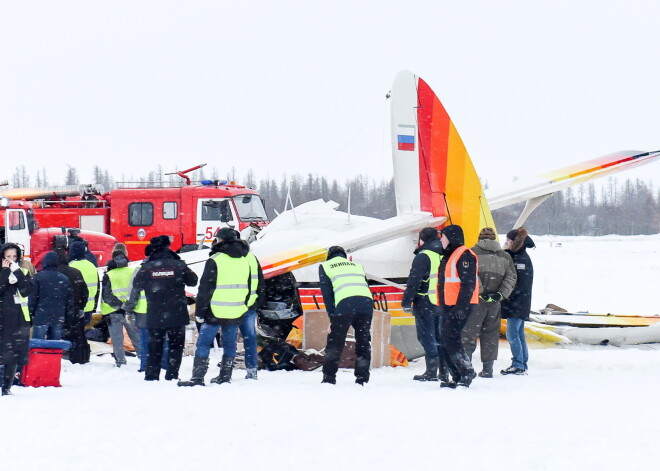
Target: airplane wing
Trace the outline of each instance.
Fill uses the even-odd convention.
[[[598,178],[655,161],[660,155],[660,151],[647,152],[643,151],[628,150],[611,154],[595,159],[590,160],[542,174],[534,179],[521,183],[514,188],[498,194],[488,195],[488,201],[491,209],[494,210],[522,202],[526,202],[526,206],[514,227],[520,227],[532,211],[553,194],[574,185],[581,184],[593,179]]]
[[[251,249],[260,261],[265,278],[269,278],[289,271],[325,261],[327,256],[327,249],[334,245],[342,246],[348,254],[366,248],[409,234],[414,233],[425,227],[436,227],[445,221],[446,217],[434,217],[430,212],[412,212],[384,220],[355,216],[349,216],[345,213],[333,211],[337,204],[332,202],[326,203],[318,200],[298,206],[295,210],[285,211],[260,233],[258,240],[251,245]],[[312,208],[320,209],[316,213]]]

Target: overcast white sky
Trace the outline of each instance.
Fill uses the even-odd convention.
[[[384,144],[388,129],[385,95],[399,69],[409,69],[426,80],[440,97],[457,126],[480,175],[491,182],[532,174],[624,149],[660,150],[660,41],[657,34],[660,3],[652,1],[401,1],[122,1],[41,1],[21,2],[0,0],[0,179],[10,179],[16,165],[25,165],[31,173],[45,167],[52,182],[63,182],[66,164],[77,167],[82,181],[91,180],[91,167],[99,165],[118,177],[145,174],[161,163],[165,171],[205,162],[223,172],[234,166],[240,176],[251,167],[258,176],[313,172],[342,179],[367,172],[377,180],[391,176],[390,152]],[[660,184],[660,161],[635,174]]]

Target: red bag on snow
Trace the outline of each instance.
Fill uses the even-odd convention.
[[[69,348],[71,342],[65,341],[50,341],[46,340],[32,339],[30,342],[30,346],[28,358],[28,363],[24,368],[21,376],[21,380],[24,386],[38,387],[47,386],[61,387],[60,380],[61,363],[63,351]]]

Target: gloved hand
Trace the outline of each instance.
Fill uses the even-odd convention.
[[[407,313],[412,313],[413,311],[413,309],[411,305],[407,306],[402,306],[402,310]]]
[[[490,296],[492,302],[499,302],[503,300],[504,299],[502,294],[499,292],[495,292],[497,293],[491,293]]]
[[[491,302],[491,298],[489,293],[484,293],[479,296],[479,298],[484,302]]]
[[[464,320],[467,318],[468,314],[468,310],[456,308],[455,308],[451,310],[450,314],[451,318],[458,320]]]
[[[78,318],[81,319],[85,317],[85,311],[81,309],[82,310],[79,310],[78,314]]]
[[[20,267],[18,263],[16,262],[11,262],[10,267],[9,267],[12,273],[20,269]]]

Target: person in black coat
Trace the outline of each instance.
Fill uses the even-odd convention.
[[[62,339],[65,319],[71,319],[74,315],[72,286],[68,278],[58,271],[59,257],[55,252],[47,252],[42,261],[42,270],[33,279],[33,290],[28,299],[28,304],[33,321],[33,338],[56,340]]]
[[[85,313],[84,308],[88,300],[89,292],[87,285],[79,269],[67,265],[67,254],[65,250],[61,248],[54,251],[58,254],[59,260],[58,271],[68,278],[72,286],[73,314],[65,321],[63,338],[71,342],[72,344],[68,352],[69,360],[73,363],[83,364],[89,362],[90,356],[90,349],[89,344],[85,335],[85,321],[84,317]]]
[[[131,299],[139,299],[139,292],[144,290],[147,301],[146,326],[149,334],[147,364],[145,375],[147,381],[159,380],[160,366],[164,340],[167,335],[170,346],[168,367],[165,376],[166,380],[177,379],[182,357],[185,337],[185,327],[189,322],[185,286],[195,286],[198,280],[197,276],[176,253],[169,249],[170,241],[168,236],[159,236],[150,239],[151,254],[134,277],[133,281]],[[129,300],[123,309],[131,313],[134,308]]]
[[[469,358],[464,349],[461,337],[461,332],[474,305],[478,304],[477,257],[472,251],[464,246],[464,236],[462,228],[457,225],[451,225],[442,229],[441,241],[444,251],[439,270],[439,292],[442,309],[441,344],[441,355],[444,365],[450,370],[454,383],[448,381],[441,377],[441,387],[469,386],[476,375]],[[445,275],[448,267],[455,266],[457,280],[453,280]],[[455,295],[451,295],[454,289],[458,291]]]
[[[514,374],[519,375],[526,374],[527,369],[528,353],[524,330],[525,321],[529,319],[534,271],[532,263],[526,249],[536,246],[524,227],[507,232],[506,251],[512,258],[517,274],[517,279],[515,287],[509,298],[502,302],[502,318],[507,320],[507,330],[506,334],[512,353],[512,365],[500,372],[505,375]]]
[[[437,381],[440,362],[439,334],[440,330],[440,308],[437,295],[437,280],[439,264],[442,257],[443,249],[439,239],[437,229],[431,227],[420,230],[420,239],[424,244],[415,250],[415,254],[402,300],[402,307],[405,312],[412,312],[415,318],[417,337],[425,352],[426,371],[420,375],[415,375],[413,379],[419,381]],[[432,259],[426,252],[434,252],[437,256],[438,265],[432,266]],[[429,285],[433,280],[436,290],[429,294]],[[430,277],[435,274],[435,278]]]
[[[30,327],[29,314],[25,314],[22,304],[30,293],[32,288],[29,276],[20,269],[19,264],[22,257],[21,250],[16,244],[9,243],[3,245],[0,249],[2,261],[0,272],[0,387],[3,396],[10,394],[10,389],[13,383],[17,366],[27,364],[28,359]]]

